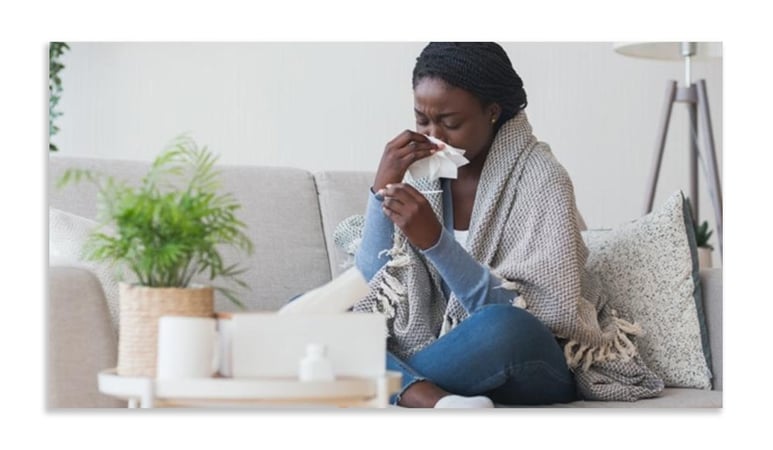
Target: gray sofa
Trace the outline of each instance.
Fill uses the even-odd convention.
[[[247,225],[256,249],[255,253],[243,261],[249,268],[244,277],[252,289],[243,299],[249,310],[275,310],[293,296],[323,284],[342,271],[348,257],[334,246],[331,235],[338,222],[349,215],[362,213],[373,174],[365,172],[323,172],[314,174],[298,169],[269,167],[221,166],[225,190],[232,192],[243,206],[239,216]],[[125,404],[101,394],[97,390],[97,371],[116,366],[117,332],[112,323],[101,284],[92,272],[81,267],[50,267],[48,279],[47,332],[47,407],[119,407]],[[712,357],[713,391],[668,387],[660,397],[631,403],[579,401],[561,407],[722,407],[722,272],[718,269],[701,271],[701,275]],[[94,218],[96,211],[96,189],[87,183],[59,189],[54,186],[65,169],[72,167],[87,168],[137,183],[147,170],[148,163],[51,156],[49,160],[48,191],[49,206],[88,218]],[[226,299],[217,297],[216,311],[238,310]],[[236,255],[226,253],[227,259],[236,259]]]

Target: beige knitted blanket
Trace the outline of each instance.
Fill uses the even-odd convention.
[[[494,274],[503,280],[503,287],[514,291],[513,305],[524,307],[550,328],[563,344],[567,363],[574,372],[580,394],[587,399],[631,401],[654,396],[663,389],[662,380],[644,365],[637,353],[633,337],[641,333],[640,328],[618,316],[607,304],[602,287],[585,267],[588,253],[579,231],[573,186],[568,174],[552,154],[548,145],[537,141],[525,114],[522,112],[502,126],[493,143],[482,172],[470,222],[467,246],[471,256],[491,269]],[[453,294],[445,299],[438,272],[406,239],[396,227],[394,245],[389,252],[391,259],[370,282],[370,293],[355,305],[355,311],[380,311],[388,317],[389,350],[402,358],[412,355],[457,325],[467,317],[467,312]],[[362,216],[346,219],[336,230],[336,242],[351,252],[361,233]],[[422,179],[412,183],[420,190],[440,190],[439,182]],[[429,199],[438,217],[442,220],[442,202],[439,195]]]

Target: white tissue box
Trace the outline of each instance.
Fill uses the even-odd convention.
[[[307,345],[313,343],[325,345],[335,376],[369,377],[383,375],[386,371],[386,322],[383,315],[375,313],[288,314],[264,313],[218,314],[221,349],[220,375],[237,378],[248,377],[266,377],[297,378],[299,365],[306,353]]]

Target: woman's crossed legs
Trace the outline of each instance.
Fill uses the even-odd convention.
[[[548,328],[527,311],[508,305],[490,305],[482,308],[462,322],[454,329],[404,361],[388,352],[386,368],[403,373],[403,390],[392,398],[392,403],[403,406],[432,407],[441,398],[450,394],[469,396],[485,395],[497,403],[512,405],[534,405],[570,402],[576,400],[576,388],[574,378],[566,364],[563,352]]]

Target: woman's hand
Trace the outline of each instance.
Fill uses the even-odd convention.
[[[373,191],[377,192],[382,189],[388,184],[392,184],[401,183],[409,166],[416,161],[431,155],[439,149],[438,145],[431,142],[426,136],[409,130],[405,130],[387,144],[381,159],[373,187]]]
[[[383,197],[382,208],[385,214],[405,235],[411,244],[423,250],[430,248],[438,242],[443,227],[438,220],[427,199],[418,191],[414,187],[407,184],[398,183],[389,185],[376,193]]]

